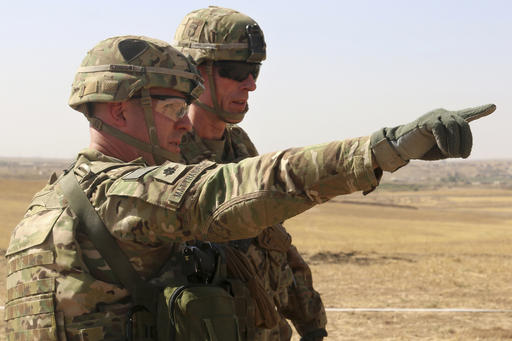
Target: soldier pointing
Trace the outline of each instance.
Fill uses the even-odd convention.
[[[214,6],[189,12],[184,18],[175,33],[173,46],[186,55],[193,58],[205,82],[205,92],[190,106],[188,115],[193,125],[193,131],[185,134],[180,147],[184,163],[193,164],[207,159],[221,163],[237,162],[243,159],[256,156],[258,152],[246,132],[236,124],[242,121],[249,108],[248,101],[250,93],[256,90],[256,84],[262,61],[266,59],[266,47],[263,32],[255,20],[235,10]],[[286,341],[291,339],[292,330],[285,318],[289,318],[305,341],[320,341],[327,333],[325,329],[327,322],[325,311],[320,295],[313,287],[311,270],[292,243],[291,238],[282,224],[277,224],[266,229],[255,238],[233,241],[229,245],[239,251],[239,257],[245,257],[255,269],[253,276],[259,278],[268,293],[273,307],[279,314],[263,314],[257,309],[246,309],[254,304],[246,291],[235,293],[235,299],[243,301],[237,314],[242,340]]]
[[[230,311],[229,288],[219,278],[222,266],[218,263],[214,275],[202,278],[206,271],[193,273],[204,260],[194,262],[190,255],[213,254],[212,259],[219,261],[212,250],[185,250],[184,242],[192,239],[222,241],[254,237],[265,228],[298,214],[335,196],[356,191],[370,191],[378,185],[382,171],[394,171],[414,158],[431,160],[452,157],[467,157],[471,149],[471,132],[467,120],[494,112],[495,106],[489,105],[461,112],[436,110],[407,125],[383,129],[372,135],[301,148],[294,148],[243,160],[236,164],[218,165],[210,161],[188,166],[165,161],[180,151],[176,141],[192,128],[185,113],[189,102],[200,95],[202,88],[198,72],[188,59],[164,42],[144,37],[125,36],[107,39],[88,52],[75,78],[69,104],[87,116],[91,123],[91,147],[80,152],[74,164],[60,177],[53,176],[45,187],[35,195],[24,217],[13,232],[7,253],[7,301],[5,309],[7,339],[76,340],[162,340],[172,336],[176,340],[239,340],[236,320]],[[194,305],[195,298],[204,304]]]

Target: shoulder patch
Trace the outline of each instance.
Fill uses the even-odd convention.
[[[183,199],[184,194],[187,192],[191,185],[198,176],[202,174],[206,170],[216,164],[211,161],[205,160],[198,164],[189,171],[183,178],[175,189],[171,195],[169,199],[174,206],[179,207]]]
[[[184,196],[194,181],[208,168],[212,167],[215,163],[210,161],[206,161],[199,164],[186,166],[186,165],[170,163],[162,165],[147,171],[133,174],[131,178],[137,178],[141,180],[135,181],[123,177],[117,180],[111,185],[107,192],[107,196],[123,196],[137,198],[151,204],[173,210],[177,209],[181,205]]]

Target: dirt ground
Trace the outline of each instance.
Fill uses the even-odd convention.
[[[321,292],[326,307],[331,308],[467,308],[508,310],[512,308],[512,301],[510,295],[510,275],[502,273],[512,265],[512,259],[508,257],[495,257],[472,255],[459,256],[443,255],[397,254],[357,254],[341,264],[312,264],[316,290]],[[493,340],[512,339],[512,313],[406,312],[328,312],[328,322],[329,340],[418,340]],[[490,264],[487,268],[482,264]]]
[[[340,197],[333,202],[317,207],[285,223],[294,239],[294,243],[309,261],[313,272],[315,288],[320,292],[326,308],[454,308],[512,310],[511,282],[512,250],[512,190],[480,189],[447,189],[418,192],[377,192],[365,197],[358,195]],[[408,312],[336,312],[327,312],[329,340],[512,340],[512,313]]]
[[[321,293],[326,308],[463,308],[512,310],[511,282],[512,254],[512,190],[477,188],[453,189],[406,192],[375,192],[366,197],[354,195],[339,198],[287,221],[285,225],[293,237],[294,244],[309,262],[313,271],[315,288]],[[342,312],[328,311],[328,340],[512,340],[512,313],[410,312]],[[5,248],[15,221],[19,220],[28,201],[39,183],[26,184],[27,191],[22,192],[23,183],[0,182],[0,201],[7,203],[0,210],[2,218],[0,247]],[[5,259],[1,252],[0,267],[0,306],[5,303]],[[15,199],[8,191],[16,191]],[[292,340],[299,341],[296,334]]]
[[[481,269],[478,264],[503,262],[500,266],[502,271],[512,266],[512,257],[467,256],[460,258],[443,255],[424,256],[414,255],[389,255],[356,253],[350,256],[330,257],[318,265],[315,260],[311,266],[317,291],[321,292],[326,308],[383,308],[387,307],[400,308],[467,308],[512,309],[512,300],[510,293],[510,275],[500,274],[494,276],[498,268]],[[512,313],[408,312],[327,312],[329,336],[326,340],[512,340]],[[5,279],[5,258],[1,257],[0,278]],[[334,259],[344,258],[338,264],[330,262]],[[4,284],[1,297],[5,297]],[[293,340],[298,341],[299,337],[295,335]]]

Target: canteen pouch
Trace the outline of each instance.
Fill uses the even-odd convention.
[[[158,306],[158,341],[167,341],[236,341],[240,340],[238,321],[236,317],[234,299],[225,289],[220,286],[198,284],[175,287],[166,287],[164,291]]]

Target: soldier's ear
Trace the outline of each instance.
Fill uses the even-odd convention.
[[[107,110],[109,117],[109,121],[111,121],[111,124],[117,127],[124,127],[127,125],[127,121],[126,116],[124,111],[124,107],[122,102],[119,102],[115,103],[107,103],[108,110]]]

